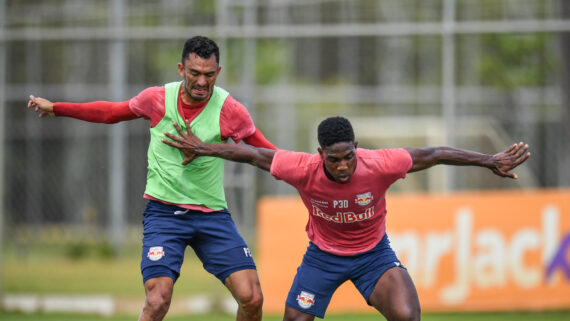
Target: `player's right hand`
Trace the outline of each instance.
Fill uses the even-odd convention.
[[[493,166],[489,168],[497,175],[503,177],[508,177],[517,180],[518,176],[510,171],[527,160],[531,155],[528,151],[529,147],[528,144],[521,142],[520,143],[511,145],[508,149],[502,152],[493,155]]]
[[[30,94],[28,104],[28,108],[34,108],[36,112],[40,112],[39,117],[42,118],[46,116],[55,116],[53,109],[53,103],[50,101],[46,99],[38,97],[33,97],[35,96],[31,95]]]
[[[171,140],[166,139],[162,139],[162,142],[168,145],[179,149],[184,154],[185,158],[182,163],[182,165],[187,165],[198,156],[196,150],[203,142],[196,136],[192,133],[190,123],[189,121],[185,120],[185,124],[187,129],[186,132],[180,128],[178,124],[174,122],[173,125],[180,136],[176,136],[168,132],[163,133]]]

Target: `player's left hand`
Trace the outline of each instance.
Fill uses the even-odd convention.
[[[55,116],[53,109],[54,104],[50,101],[46,99],[40,97],[36,97],[30,94],[29,98],[28,105],[27,103],[28,108],[32,108],[38,113],[40,118],[43,118],[47,116]]]
[[[176,136],[167,132],[163,133],[172,140],[162,139],[162,142],[168,145],[179,149],[185,155],[185,159],[183,160],[182,165],[186,165],[199,156],[196,153],[196,149],[202,142],[199,138],[192,133],[190,129],[190,122],[185,122],[187,130],[188,131],[184,132],[177,123],[173,123],[173,125],[177,131],[180,136]]]
[[[493,165],[489,168],[497,175],[503,177],[509,177],[515,179],[519,178],[515,173],[509,172],[513,169],[519,165],[524,162],[532,155],[528,151],[529,145],[522,142],[511,145],[508,149],[502,152],[493,155]]]

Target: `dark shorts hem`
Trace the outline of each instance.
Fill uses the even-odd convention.
[[[148,266],[142,271],[141,271],[143,278],[143,284],[150,279],[158,277],[165,277],[163,276],[169,277],[173,280],[174,284],[176,282],[178,277],[179,277],[179,274],[165,266]]]
[[[400,264],[401,265],[395,265],[391,267],[389,267],[381,272],[376,279],[376,284],[380,278],[389,270],[393,268],[402,268],[407,271],[406,267]],[[363,294],[364,299],[365,297],[366,303],[370,306],[372,306],[369,301],[371,295],[374,289],[373,287],[369,292],[370,293]]]
[[[236,266],[216,274],[215,273],[215,277],[219,279],[222,283],[223,284],[225,284],[225,279],[231,275],[232,273],[240,271],[249,269],[256,270],[256,266],[254,265],[244,265],[242,266]]]
[[[297,304],[293,304],[293,305],[286,302],[286,306],[294,309],[303,313],[304,313],[315,316],[321,319],[324,319],[326,311],[321,314],[322,313],[315,313],[304,310],[300,308],[299,307]]]

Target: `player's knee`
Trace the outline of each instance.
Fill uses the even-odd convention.
[[[245,295],[241,295],[238,299],[238,304],[240,308],[244,311],[249,314],[256,314],[260,312],[262,308],[263,302],[263,296],[261,290],[253,290]]]
[[[145,305],[145,309],[150,310],[154,314],[162,314],[167,312],[169,308],[171,301],[172,293],[168,287],[156,287],[149,291],[148,290]]]
[[[420,320],[421,312],[419,307],[417,307],[409,305],[406,305],[393,309],[392,313],[392,317],[389,319],[392,321],[418,321]]]
[[[164,314],[168,311],[171,301],[170,297],[168,296],[157,294],[152,294],[147,297],[146,301],[145,308],[146,309],[150,311],[152,315],[159,314],[157,315]]]

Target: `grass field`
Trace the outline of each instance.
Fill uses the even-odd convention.
[[[570,311],[551,311],[549,312],[515,312],[493,313],[474,313],[426,314],[422,315],[422,320],[427,321],[566,321],[570,320]],[[0,312],[0,320],[7,321],[35,321],[39,320],[46,321],[128,321],[136,320],[136,316],[131,315],[125,316],[115,316],[111,317],[80,315],[58,314],[8,314]],[[163,320],[170,321],[233,321],[236,317],[229,315],[209,314],[207,315],[168,316]],[[378,315],[346,314],[340,315],[327,315],[324,320],[331,321],[357,320],[362,321],[382,320],[383,318]],[[268,321],[277,321],[281,320],[281,316],[264,316],[263,320]]]
[[[57,314],[25,314],[0,312],[0,321],[73,321],[77,320],[90,321],[113,321],[136,320],[144,299],[144,293],[139,269],[140,251],[137,246],[131,246],[122,255],[113,258],[98,254],[95,249],[88,250],[88,255],[72,258],[60,248],[45,247],[41,248],[30,248],[23,254],[9,249],[4,251],[2,271],[3,291],[7,294],[36,294],[40,295],[61,294],[67,295],[80,294],[105,294],[121,300],[129,300],[135,303],[133,308],[127,313],[119,311],[119,315],[108,317],[89,315]],[[211,297],[223,297],[228,295],[226,290],[220,282],[202,269],[201,265],[192,252],[187,252],[181,276],[175,287],[174,299],[199,294],[205,294]],[[433,321],[510,321],[570,321],[570,310],[564,311],[474,313],[452,313],[440,314],[426,313],[422,315],[422,320]],[[164,320],[177,321],[226,321],[235,320],[235,315],[216,313],[201,315],[191,315],[186,312],[174,311]],[[330,314],[324,319],[333,321],[348,320],[384,320],[378,314],[364,315],[338,315]],[[281,315],[265,315],[264,320],[272,321],[281,320]]]
[[[71,249],[59,246],[48,246],[28,248],[24,255],[11,249],[5,250],[2,271],[3,289],[5,293],[19,294],[23,293],[46,294],[105,294],[120,299],[144,299],[144,292],[140,270],[140,250],[138,245],[131,245],[125,249],[123,254],[115,257],[109,257],[99,254],[96,246],[83,250],[87,253],[77,257],[68,255]],[[200,293],[215,295],[226,292],[225,288],[216,278],[205,272],[200,263],[193,252],[188,249],[180,276],[175,289],[177,295],[184,296]]]

